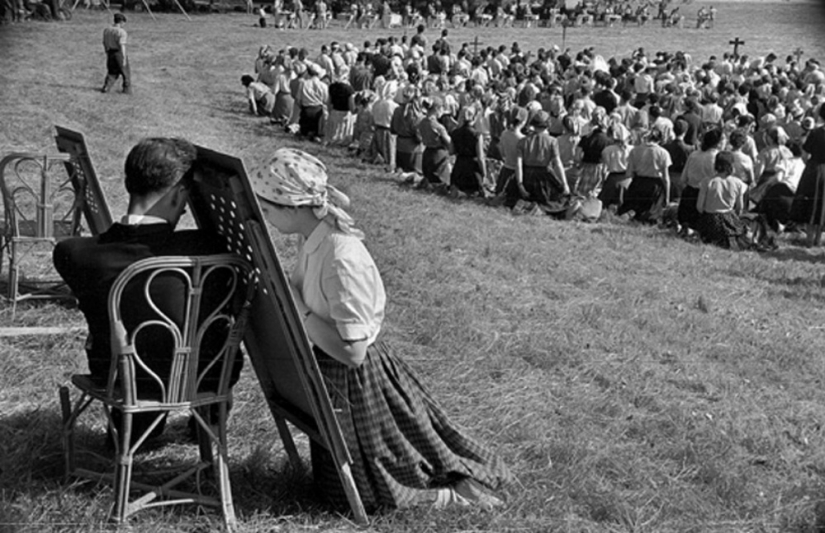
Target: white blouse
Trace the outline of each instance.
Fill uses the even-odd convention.
[[[300,287],[305,304],[312,312],[335,326],[342,339],[349,342],[367,340],[370,345],[377,339],[383,321],[386,296],[380,274],[371,256],[361,240],[354,236],[341,232],[328,223],[322,221],[312,232],[299,252],[296,265],[291,276],[293,285]]]

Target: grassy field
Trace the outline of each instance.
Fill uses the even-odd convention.
[[[824,250],[800,248],[792,238],[771,254],[735,253],[681,241],[666,231],[619,222],[588,224],[556,222],[409,191],[378,171],[318,145],[301,145],[247,113],[239,78],[251,70],[258,45],[319,47],[320,42],[373,39],[383,32],[279,32],[254,28],[254,17],[237,14],[216,16],[128,15],[135,95],[98,94],[105,70],[99,35],[111,17],[104,12],[77,12],[70,23],[0,27],[0,150],[51,150],[54,123],[84,131],[113,212],[121,215],[125,199],[120,180],[124,155],[137,140],[148,135],[180,135],[211,148],[242,156],[250,167],[278,146],[300,146],[321,156],[332,170],[333,180],[352,195],[353,209],[383,275],[389,296],[386,336],[423,377],[454,418],[501,453],[518,477],[501,512],[408,510],[374,517],[371,530],[386,532],[813,532],[825,530],[825,363],[822,358],[825,297]],[[0,340],[0,531],[102,531],[111,495],[109,489],[62,483],[57,387],[85,368],[82,333]],[[238,385],[230,430],[231,476],[242,531],[354,531],[349,519],[324,510],[311,498],[308,471],[291,471],[250,369]],[[825,60],[821,10],[815,5],[719,3],[719,24],[711,31],[646,28],[570,29],[566,43],[575,49],[591,45],[607,57],[637,48],[690,51],[697,60],[731,49],[726,41],[738,35],[753,56],[773,50],[781,57],[798,48]],[[133,531],[211,531],[221,522],[215,513],[185,507],[144,513],[133,520]],[[79,311],[56,304],[22,305],[12,323],[11,306],[1,303],[0,325],[84,326]],[[561,42],[561,30],[450,30],[457,43],[477,36],[486,45],[519,41],[529,49]],[[192,457],[195,449],[179,442],[186,428],[177,420],[166,437],[168,444],[146,456],[156,462]],[[277,239],[287,265],[294,256],[294,242]],[[298,442],[308,460],[305,438]]]

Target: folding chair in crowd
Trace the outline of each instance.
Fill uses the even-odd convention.
[[[288,282],[268,233],[257,199],[249,183],[243,163],[240,159],[199,147],[195,182],[190,192],[190,204],[198,226],[214,232],[223,239],[227,252],[237,254],[251,263],[257,276],[258,293],[252,304],[248,327],[244,336],[244,345],[254,368],[289,458],[297,467],[302,464],[287,424],[287,420],[331,453],[356,521],[365,525],[368,520],[351,472],[352,459],[332,407],[323,378],[308,341],[301,317],[292,298]]]

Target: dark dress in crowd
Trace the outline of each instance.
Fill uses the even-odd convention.
[[[418,128],[425,148],[422,157],[422,168],[424,179],[431,184],[447,183],[450,178],[450,136],[445,126],[438,121],[434,116],[430,115],[423,119],[419,124]]]
[[[422,156],[423,148],[420,135],[417,126],[424,117],[417,101],[414,100],[403,104],[396,108],[391,119],[391,132],[396,135],[396,166],[404,172],[415,172],[422,175]]]
[[[451,184],[466,194],[480,193],[483,181],[482,165],[478,158],[478,150],[479,134],[473,130],[471,123],[466,122],[451,133],[451,137],[456,159],[451,175]]]
[[[617,211],[618,216],[633,211],[635,220],[648,223],[657,222],[661,217],[665,201],[665,179],[669,179],[668,169],[671,163],[670,157],[667,151],[656,143],[647,142],[633,148],[628,157],[628,164],[627,173],[632,179],[624,196],[624,200]]]
[[[553,202],[561,201],[564,190],[564,186],[559,177],[555,175],[551,167],[553,160],[559,157],[559,153],[557,140],[548,134],[546,130],[540,129],[532,132],[518,142],[517,149],[522,161],[522,173],[523,185],[528,195],[524,200],[537,203],[544,206],[548,206]],[[506,198],[504,204],[508,207],[513,207],[522,198],[516,179],[510,179],[505,189]]]
[[[823,198],[825,194],[825,125],[813,130],[808,136],[802,148],[810,155],[799,182],[792,206],[790,218],[794,222],[802,224],[819,224],[822,219],[823,209]]]

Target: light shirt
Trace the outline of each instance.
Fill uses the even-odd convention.
[[[168,224],[168,221],[159,217],[148,215],[143,215],[125,214],[121,220],[121,224],[132,226],[158,224]]]
[[[390,128],[393,114],[395,110],[400,105],[391,99],[381,99],[373,105],[372,112],[373,119],[375,126],[386,128]]]
[[[498,146],[503,160],[503,166],[511,170],[515,170],[517,162],[518,153],[517,149],[518,141],[524,137],[524,134],[517,130],[507,129],[501,135]]]
[[[635,146],[628,155],[627,164],[627,173],[628,177],[633,177],[638,176],[652,178],[662,178],[669,175],[668,170],[672,163],[670,155],[665,149],[658,145],[651,143]]]
[[[356,237],[339,231],[326,222],[320,222],[306,240],[298,255],[296,264],[291,276],[292,284],[300,288],[304,302],[311,311],[320,318],[335,326],[342,339],[349,342],[364,340],[371,344],[377,339],[383,321],[386,296],[380,274],[372,258],[361,240]]]
[[[301,106],[309,107],[326,105],[328,100],[328,85],[315,76],[303,80],[299,87],[298,94],[297,103]]]
[[[628,161],[628,157],[633,147],[629,145],[622,146],[617,144],[613,144],[605,148],[602,152],[601,156],[602,162],[606,167],[606,171],[609,173],[619,173],[627,171]]]
[[[699,189],[702,184],[716,176],[716,172],[714,168],[716,155],[718,154],[718,150],[714,149],[710,149],[706,151],[694,151],[689,155],[682,173],[682,177],[684,185]]]
[[[119,26],[113,26],[105,29],[103,33],[103,46],[106,51],[112,51],[110,50],[118,51],[122,49],[122,45],[127,44],[127,34],[126,30]]]
[[[747,186],[740,180],[732,176],[726,177],[722,177],[716,176],[702,183],[697,201],[697,211],[712,214],[734,212],[737,207],[741,208],[745,191],[747,190]]]

